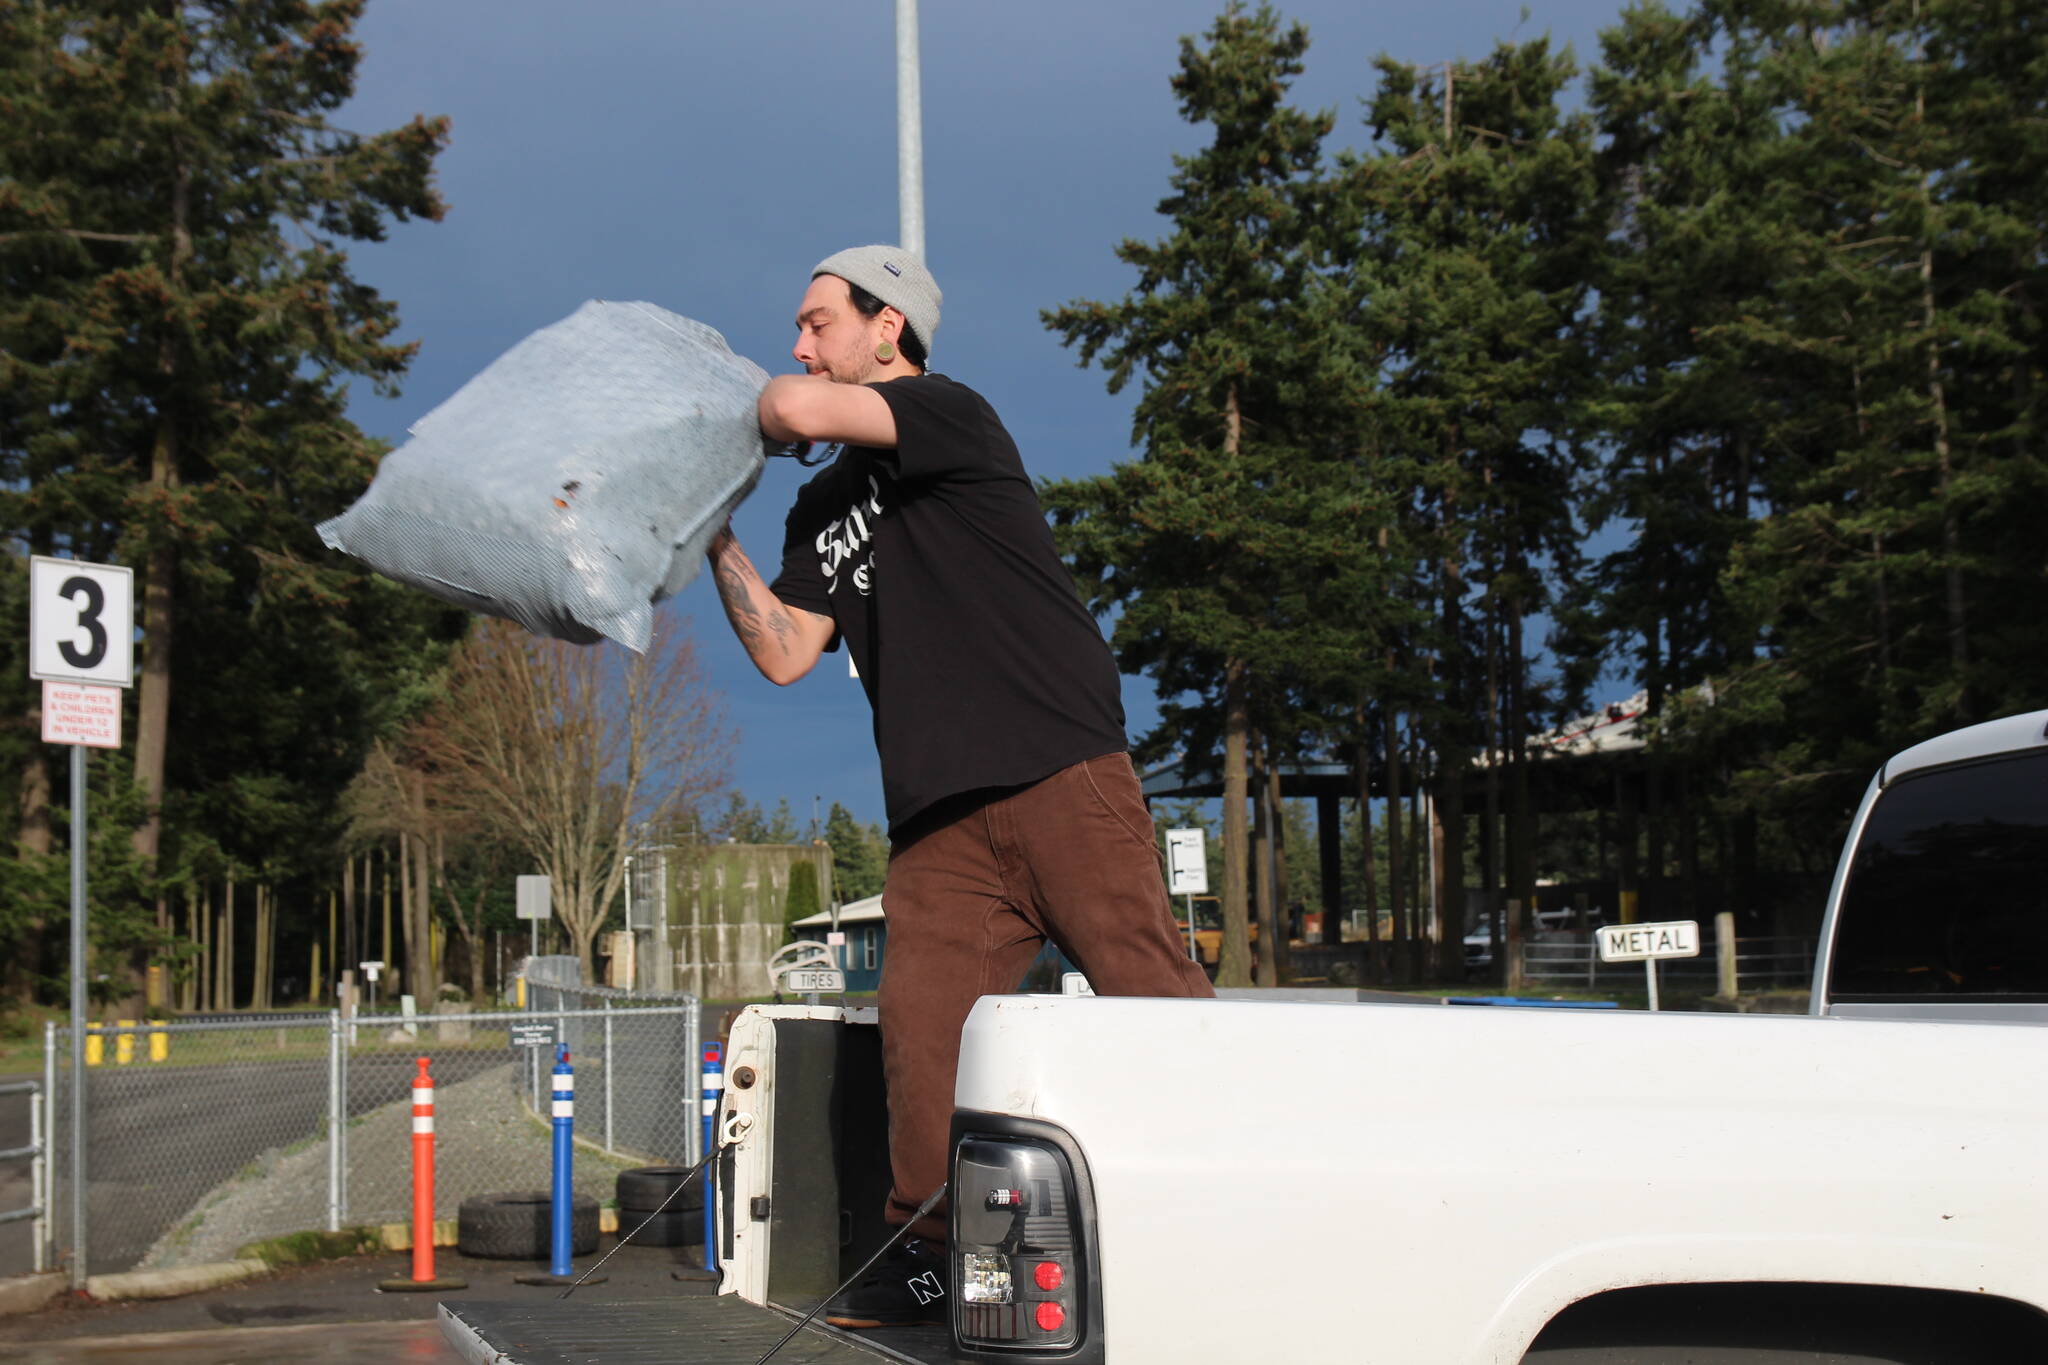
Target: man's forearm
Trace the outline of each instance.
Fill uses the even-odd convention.
[[[714,538],[708,553],[720,599],[734,631],[756,665],[773,680],[798,662],[798,630],[787,608],[773,595],[728,527]],[[807,670],[811,660],[802,660],[802,667]]]

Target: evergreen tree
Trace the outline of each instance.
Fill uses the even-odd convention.
[[[785,897],[784,916],[786,929],[785,940],[793,940],[800,936],[794,926],[799,921],[820,911],[817,870],[814,863],[804,859],[792,865]]]
[[[323,855],[336,827],[333,802],[375,732],[413,701],[460,619],[324,553],[310,529],[362,490],[378,451],[343,415],[351,375],[392,392],[414,349],[395,340],[396,308],[350,276],[344,242],[380,239],[389,223],[442,214],[429,178],[447,123],[422,117],[395,131],[360,137],[330,122],[352,91],[360,52],[350,37],[362,0],[18,2],[0,4],[0,402],[0,522],[20,549],[134,565],[142,637],[128,763],[145,800],[132,839],[145,867],[170,878],[180,822],[208,822],[225,844],[281,851],[295,868]],[[46,848],[47,773],[33,754],[23,770],[25,850]]]
[[[1584,446],[1579,416],[1591,367],[1582,322],[1599,241],[1591,123],[1563,110],[1563,94],[1577,73],[1571,58],[1538,41],[1501,45],[1482,63],[1451,62],[1427,71],[1384,57],[1368,117],[1380,154],[1348,163],[1347,187],[1361,222],[1351,277],[1361,305],[1356,341],[1376,363],[1360,374],[1358,403],[1376,445],[1407,452],[1412,483],[1402,496],[1408,599],[1421,626],[1402,643],[1416,746],[1433,767],[1431,793],[1453,866],[1462,858],[1467,773],[1476,752],[1505,755],[1513,809],[1505,867],[1509,893],[1531,903],[1534,879],[1528,780],[1520,740],[1564,699],[1547,700],[1537,682],[1525,625],[1552,608],[1551,583],[1575,575],[1581,536],[1571,497]],[[1463,908],[1445,879],[1438,885],[1436,971],[1460,970]],[[1500,764],[1488,764],[1486,839],[1491,840]],[[1384,760],[1398,773],[1399,744],[1389,724]],[[1396,939],[1411,937],[1396,898]]]
[[[1310,41],[1302,25],[1284,27],[1272,8],[1232,4],[1199,42],[1184,38],[1174,87],[1184,119],[1214,128],[1209,147],[1176,161],[1172,194],[1158,206],[1173,233],[1157,243],[1122,242],[1116,254],[1139,274],[1134,292],[1117,302],[1077,301],[1044,314],[1047,325],[1079,350],[1081,364],[1101,363],[1112,393],[1141,378],[1133,437],[1143,454],[1100,477],[1045,486],[1059,541],[1095,610],[1119,612],[1112,642],[1123,670],[1152,675],[1164,698],[1201,697],[1195,708],[1168,701],[1161,731],[1140,744],[1141,752],[1177,736],[1194,756],[1221,744],[1224,791],[1222,984],[1245,984],[1248,765],[1261,689],[1269,708],[1330,624],[1310,610],[1311,594],[1347,504],[1323,497],[1311,451],[1317,428],[1308,359],[1319,349],[1311,310],[1317,174],[1332,115],[1297,111],[1283,102]],[[1261,956],[1261,980],[1274,978],[1273,958]]]
[[[836,800],[828,810],[823,837],[831,850],[835,884],[834,897],[841,906],[881,893],[885,879],[888,851],[887,838],[878,826],[862,825]]]

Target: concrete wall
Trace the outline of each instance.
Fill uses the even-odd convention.
[[[820,888],[831,886],[831,856],[827,845],[755,845],[727,843],[706,846],[689,856],[669,858],[668,939],[673,961],[673,987],[712,1000],[767,996],[771,988],[765,964],[786,939],[784,915],[791,868],[800,861],[812,861],[817,868]]]

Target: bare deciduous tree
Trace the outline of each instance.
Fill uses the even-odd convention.
[[[453,656],[445,698],[417,731],[421,764],[434,774],[450,808],[472,820],[489,836],[521,850],[553,883],[553,907],[591,979],[594,939],[621,887],[634,826],[666,826],[726,785],[730,743],[719,698],[705,686],[692,644],[680,630],[658,631],[646,654],[635,656],[609,643],[585,648],[538,638],[506,622],[485,620]]]

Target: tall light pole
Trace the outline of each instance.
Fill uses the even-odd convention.
[[[898,137],[900,245],[921,258],[925,256],[925,234],[922,171],[921,106],[917,0],[896,0],[896,38],[898,73]]]

